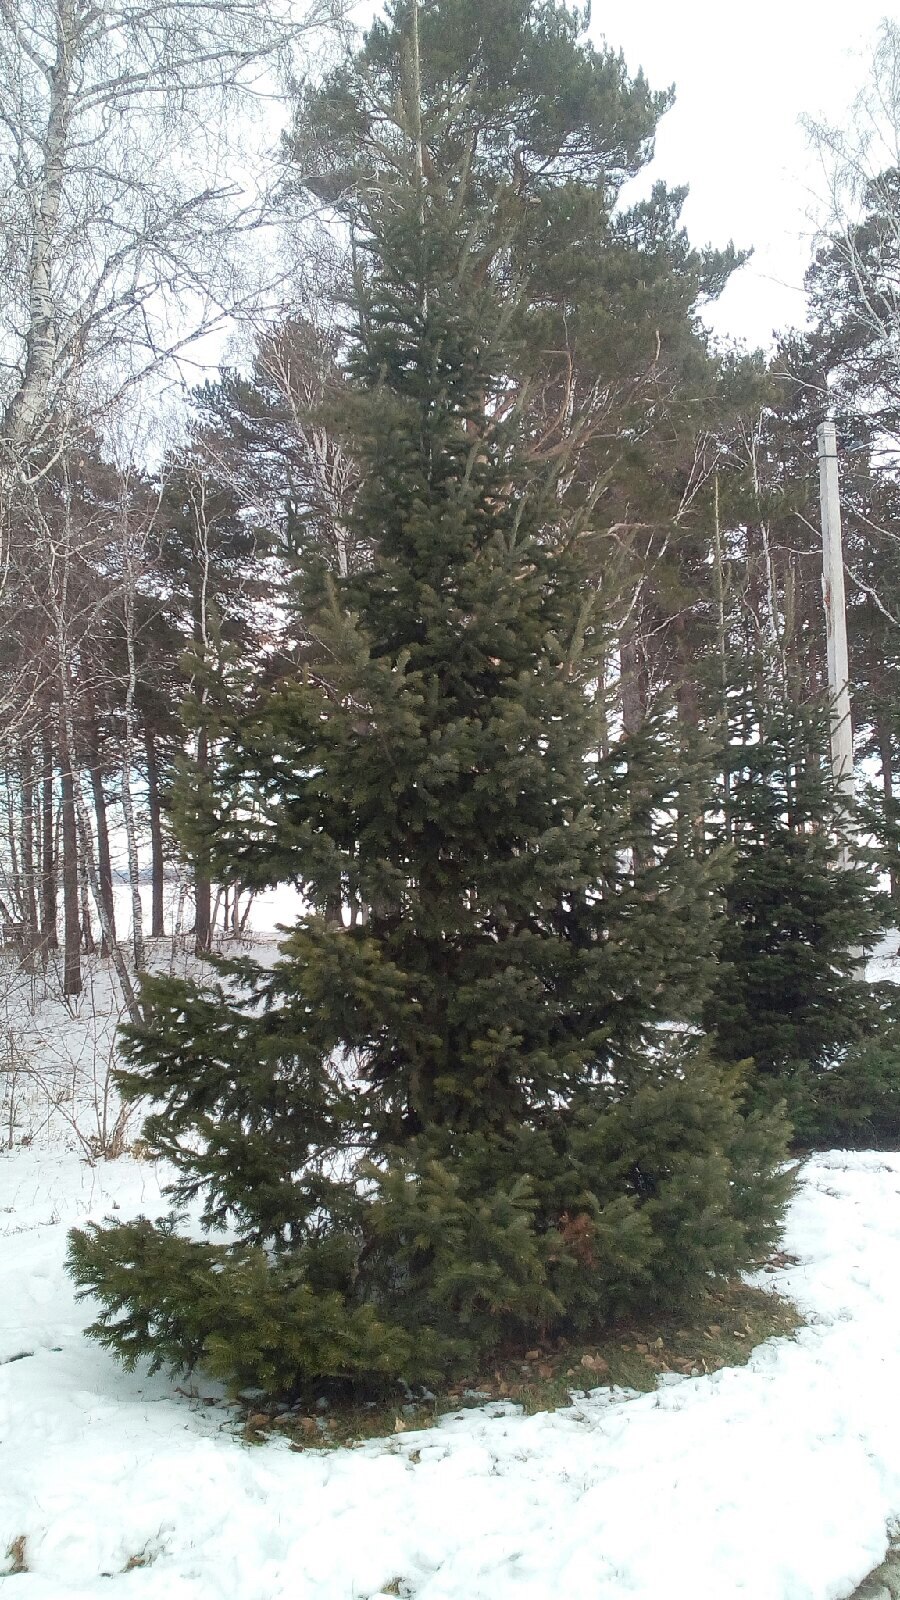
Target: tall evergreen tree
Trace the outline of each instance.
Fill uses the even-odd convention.
[[[200,1361],[232,1380],[288,1391],[308,1377],[426,1376],[541,1329],[591,1325],[646,1296],[676,1295],[744,1262],[772,1234],[783,1189],[779,1120],[740,1114],[740,1073],[720,1070],[693,1041],[658,1025],[696,1016],[709,963],[713,867],[695,846],[678,725],[669,717],[633,748],[598,757],[593,687],[601,625],[584,563],[583,508],[560,509],[567,454],[534,455],[526,403],[508,403],[527,282],[508,246],[525,204],[513,150],[479,149],[466,124],[479,93],[528,84],[531,127],[550,136],[545,182],[567,183],[566,153],[606,133],[645,153],[661,106],[614,58],[590,49],[563,8],[510,0],[485,24],[465,0],[442,0],[419,43],[417,5],[399,4],[369,38],[394,86],[362,136],[351,117],[347,141],[375,151],[368,179],[342,188],[359,257],[347,421],[362,469],[352,522],[373,553],[370,567],[342,577],[306,555],[297,594],[327,665],[282,683],[242,719],[210,782],[208,850],[246,884],[294,880],[311,908],[284,939],[276,968],[223,962],[217,989],[159,977],[145,982],[148,1022],[127,1030],[125,1090],[156,1101],[147,1136],[178,1167],[177,1200],[202,1196],[206,1228],[237,1225],[238,1243],[196,1242],[144,1221],[72,1235],[73,1273],[105,1306],[94,1332],[126,1359]],[[427,61],[463,60],[455,95],[423,93]],[[333,82],[311,106],[325,123],[343,104]]]

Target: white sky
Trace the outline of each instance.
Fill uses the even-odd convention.
[[[809,257],[813,212],[824,191],[822,175],[797,119],[803,112],[841,124],[866,75],[879,23],[885,15],[900,19],[897,0],[634,0],[595,0],[591,35],[623,50],[632,71],[641,65],[653,88],[676,84],[677,102],[660,126],[653,175],[691,186],[683,217],[695,243],[754,245],[754,258],[730,284],[710,319],[716,331],[743,339],[751,345],[770,343],[772,331],[803,322],[802,277]]]

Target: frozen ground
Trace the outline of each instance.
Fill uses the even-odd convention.
[[[801,1263],[776,1280],[811,1319],[797,1342],[775,1341],[756,1351],[748,1368],[669,1383],[654,1396],[629,1397],[598,1391],[556,1415],[526,1418],[497,1406],[446,1421],[440,1428],[332,1454],[299,1454],[277,1439],[256,1450],[239,1443],[232,1413],[184,1393],[166,1376],[127,1375],[81,1335],[90,1309],[75,1302],[62,1265],[67,1227],[87,1217],[155,1211],[162,1205],[155,1168],[132,1159],[90,1163],[84,1157],[115,1140],[119,1109],[110,1082],[120,1005],[104,963],[92,963],[83,1000],[65,1005],[53,981],[0,971],[0,1187],[0,1575],[14,1567],[22,1600],[121,1595],[139,1600],[369,1600],[386,1591],[428,1600],[798,1600],[842,1600],[882,1557],[900,1498],[900,1156],[830,1155],[810,1164],[789,1218],[786,1247]],[[870,978],[897,978],[896,934],[869,963]],[[169,940],[155,951],[155,964],[185,971],[193,962]],[[272,940],[256,935],[257,952],[270,960]]]
[[[774,1281],[797,1300],[811,1321],[796,1341],[776,1340],[757,1349],[747,1367],[668,1383],[654,1395],[630,1397],[599,1391],[554,1414],[526,1418],[498,1405],[445,1420],[441,1427],[330,1453],[297,1453],[279,1439],[253,1449],[236,1440],[229,1412],[184,1395],[164,1376],[128,1375],[80,1334],[88,1310],[75,1302],[62,1266],[66,1228],[84,1217],[159,1207],[154,1167],[129,1159],[89,1166],[76,1154],[25,1149],[0,1156],[0,1554],[12,1547],[28,1567],[14,1578],[20,1600],[117,1600],[370,1600],[386,1591],[431,1600],[841,1600],[883,1558],[891,1517],[900,1512],[900,1156],[830,1154],[809,1163],[789,1217],[785,1247],[801,1261]]]

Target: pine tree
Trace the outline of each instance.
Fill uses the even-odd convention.
[[[316,660],[241,717],[210,781],[208,847],[224,870],[248,884],[293,880],[311,908],[283,940],[275,969],[224,961],[216,988],[163,978],[145,980],[146,1023],[127,1029],[125,1091],[155,1101],[146,1137],[179,1171],[176,1202],[202,1201],[208,1244],[145,1222],[72,1235],[73,1273],[105,1306],[94,1332],[124,1358],[203,1364],[230,1380],[284,1393],[312,1378],[428,1377],[542,1330],[592,1326],[647,1297],[679,1295],[744,1262],[771,1237],[784,1188],[780,1121],[740,1112],[740,1072],[720,1069],[689,1035],[659,1025],[696,1018],[709,968],[714,871],[693,834],[695,763],[686,761],[676,720],[665,716],[632,747],[597,756],[595,684],[602,629],[575,513],[560,511],[566,456],[535,457],[525,404],[507,404],[525,288],[503,252],[519,213],[515,166],[502,182],[475,161],[464,119],[480,85],[535,70],[541,54],[571,77],[571,101],[553,102],[554,138],[576,145],[586,100],[624,123],[636,148],[646,146],[660,106],[611,59],[580,43],[568,12],[523,1],[504,4],[502,71],[492,27],[479,35],[491,59],[469,61],[472,95],[423,97],[416,6],[399,4],[368,45],[388,58],[396,85],[369,183],[351,188],[359,263],[346,421],[359,455],[362,483],[351,514],[372,565],[342,578],[308,556],[296,599],[317,640]],[[458,28],[473,8],[448,0],[429,10],[429,51],[472,46]],[[214,1238],[224,1226],[239,1230],[237,1244]],[[334,115],[333,85],[318,109]]]

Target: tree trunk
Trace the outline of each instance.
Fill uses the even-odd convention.
[[[139,973],[144,965],[143,912],[140,890],[140,869],[135,819],[130,780],[130,764],[126,756],[122,772],[122,800],[125,828],[129,878],[132,908],[132,937],[135,967]]]
[[[25,920],[23,886],[20,869],[17,839],[17,808],[15,800],[13,777],[9,764],[5,764],[7,839],[9,854],[9,881],[17,919]]]
[[[83,947],[86,954],[94,955],[96,951],[90,905],[88,876],[86,867],[84,847],[79,853],[79,886],[83,940]]]
[[[86,872],[94,902],[131,1021],[136,1023],[142,1020],[142,1011],[122,952],[112,935],[112,931],[108,925],[95,862],[89,811],[80,788],[73,785],[73,794],[78,831],[81,841]],[[61,681],[62,690],[60,706],[62,733],[70,748],[74,742],[74,728],[70,697],[64,666]]]
[[[605,648],[598,659],[598,673],[594,701],[597,750],[598,760],[604,761],[609,757],[610,749],[609,722],[609,704],[607,683],[608,659]]]
[[[22,802],[21,837],[21,848],[25,921],[26,927],[26,948],[29,954],[33,953],[39,943],[39,930],[36,885],[34,839],[35,803],[34,762],[33,751],[30,741],[26,740],[21,749],[20,760]]]
[[[129,549],[128,576],[125,598],[126,641],[128,664],[128,678],[125,700],[125,737],[121,789],[127,848],[132,907],[132,933],[135,968],[140,973],[144,967],[143,911],[140,890],[140,871],[136,825],[131,785],[134,744],[135,695],[137,682],[134,643],[134,580]]]
[[[883,718],[879,718],[877,729],[882,778],[886,824],[890,825],[894,820],[893,767],[891,733],[889,723]],[[891,900],[895,903],[900,899],[900,873],[891,865],[889,876]]]
[[[641,679],[639,651],[636,632],[633,624],[629,624],[620,644],[620,669],[622,724],[624,733],[629,736],[637,734],[643,726],[645,711]]]
[[[79,894],[79,876],[74,791],[74,784],[67,742],[62,738],[61,743],[63,890],[64,924],[64,970],[63,993],[67,996],[76,996],[82,992],[81,958],[81,932]]]
[[[91,788],[96,821],[97,860],[99,888],[106,915],[106,928],[102,931],[101,953],[107,957],[111,954],[110,935],[115,942],[116,933],[113,882],[109,841],[107,803],[103,786],[99,730],[95,707],[92,698],[88,702],[87,730],[89,747]]]
[[[164,934],[164,870],[163,841],[159,787],[159,770],[156,743],[151,727],[144,725],[144,741],[146,757],[151,848],[152,899],[151,904],[151,938],[161,938]]]
[[[55,837],[53,792],[54,774],[54,755],[49,703],[47,703],[42,731],[41,771],[41,941],[44,954],[58,948],[57,920],[57,885],[54,843]]]
[[[677,714],[682,742],[682,748],[689,760],[695,754],[700,719],[697,684],[694,668],[695,657],[691,645],[686,617],[683,610],[675,620],[677,671]],[[702,844],[705,836],[705,818],[702,807],[697,804],[698,796],[690,785],[688,791],[679,802],[679,822],[683,831],[683,841],[686,845],[691,837],[696,844]]]
[[[639,734],[644,724],[646,712],[646,696],[637,631],[633,620],[629,620],[620,640],[620,689],[623,733],[629,738]],[[652,845],[642,813],[646,808],[644,796],[639,786],[636,770],[630,771],[631,789],[630,803],[633,823],[632,863],[635,876],[650,864],[653,854]]]
[[[324,918],[327,924],[334,926],[343,926],[343,901],[341,892],[337,891],[327,896],[324,908]]]
[[[74,0],[61,0],[56,11],[56,56],[49,78],[49,100],[39,179],[32,215],[32,237],[27,272],[27,327],[24,369],[3,416],[2,432],[20,443],[34,435],[46,415],[59,337],[57,292],[53,288],[54,260],[65,177],[68,138],[72,112],[72,77],[77,16]]]
[[[202,856],[198,856],[194,869],[195,929],[195,952],[199,957],[208,952],[211,946],[211,879],[207,862]],[[201,726],[197,738],[197,765],[204,780],[209,770],[208,736],[205,728]]]
[[[729,751],[731,736],[728,689],[729,673],[726,616],[726,577],[721,526],[719,473],[717,468],[714,474],[714,549],[717,613],[716,645],[719,670],[721,731],[723,751],[722,783],[725,838],[730,842],[732,833],[731,778],[729,763]]]

